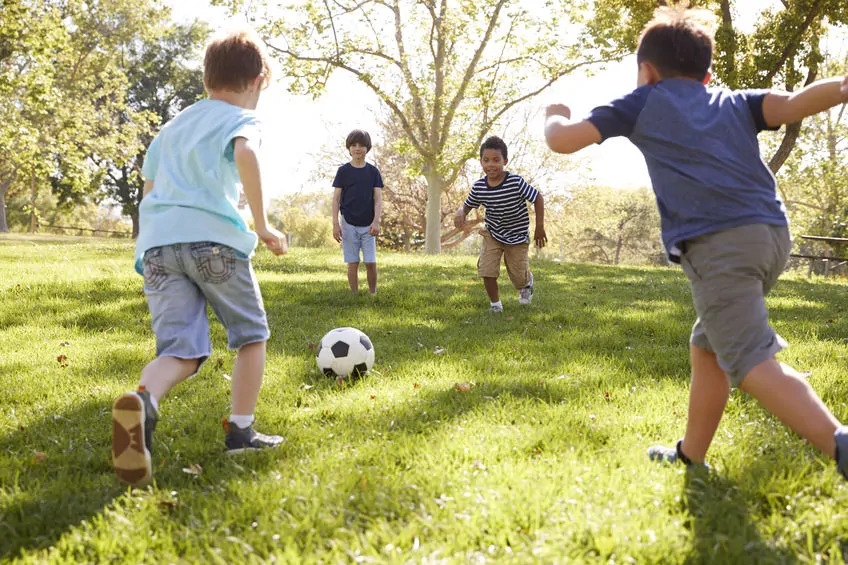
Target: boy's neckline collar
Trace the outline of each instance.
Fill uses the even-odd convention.
[[[486,186],[492,188],[498,187],[498,186],[502,185],[510,174],[510,172],[506,170],[504,170],[504,175],[502,179],[496,184],[494,185],[490,184],[489,179],[487,175],[483,177],[486,183]]]
[[[368,162],[363,160],[363,162],[361,166],[356,165],[352,160],[348,163],[354,168],[361,169],[366,167],[368,163],[366,163]]]

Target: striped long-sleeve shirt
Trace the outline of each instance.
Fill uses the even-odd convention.
[[[486,176],[475,182],[464,204],[470,208],[477,208],[481,205],[485,207],[485,226],[494,239],[504,244],[512,245],[524,243],[529,241],[529,216],[526,202],[535,203],[539,192],[520,176],[507,171],[504,179],[499,186],[489,187]]]

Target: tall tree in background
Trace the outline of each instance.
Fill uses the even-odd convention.
[[[746,0],[693,0],[688,4],[715,12],[717,24],[713,76],[719,84],[732,88],[776,88],[792,91],[817,79],[823,56],[820,40],[829,25],[842,26],[848,24],[848,13],[844,0],[784,0],[779,7],[766,9],[757,16],[755,29],[749,33],[738,30],[736,10],[744,6]],[[630,51],[635,50],[640,31],[651,18],[657,5],[676,4],[673,0],[598,0],[595,4],[595,17],[589,25],[600,53],[615,53],[623,47]],[[783,132],[781,141],[767,162],[775,174],[784,163],[795,145],[801,126],[801,122],[787,125]]]
[[[119,118],[125,110],[126,79],[117,64],[121,46],[146,33],[164,8],[154,3],[129,0],[104,0],[96,3],[79,0],[57,0],[49,2],[33,2],[25,0],[5,0],[0,15],[0,144],[3,148],[0,163],[2,197],[9,191],[30,191],[31,231],[37,228],[37,212],[35,205],[40,190],[48,186],[68,203],[99,188],[102,172],[97,163],[104,159],[120,162],[136,152],[140,119],[122,123]]]
[[[102,160],[100,164],[105,174],[102,185],[102,193],[121,204],[122,212],[132,219],[132,237],[138,237],[138,210],[143,192],[143,180],[140,175],[145,152],[159,126],[170,120],[180,111],[200,98],[204,92],[202,68],[192,62],[209,36],[210,30],[206,24],[197,22],[187,25],[169,25],[163,19],[153,33],[129,43],[124,49],[121,66],[128,80],[126,107],[119,117],[122,124],[128,124],[135,120],[144,120],[138,130],[138,149],[131,158],[119,161]]]
[[[544,6],[519,0],[334,0],[304,0],[269,14],[255,14],[274,52],[280,56],[286,74],[293,78],[291,88],[294,92],[320,94],[333,70],[348,72],[372,90],[390,112],[404,133],[404,152],[412,168],[426,180],[426,252],[438,253],[441,248],[442,193],[455,182],[467,160],[475,158],[478,147],[493,126],[514,106],[539,94],[561,77],[599,61],[597,50],[585,48],[587,41],[582,32],[588,1],[562,0],[546,2]],[[238,9],[244,3],[239,0],[216,0]]]

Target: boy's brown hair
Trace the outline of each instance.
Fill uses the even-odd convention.
[[[247,88],[251,81],[261,74],[265,76],[264,86],[268,85],[271,74],[267,56],[261,41],[255,33],[249,30],[237,30],[214,39],[207,45],[204,61],[204,84],[207,89],[241,92]]]
[[[368,132],[360,129],[354,129],[347,135],[345,143],[348,150],[355,143],[366,147],[367,152],[371,150],[372,144],[370,136]]]
[[[703,81],[706,77],[711,64],[714,47],[712,25],[713,15],[704,10],[690,10],[680,6],[657,9],[653,19],[647,24],[642,33],[637,50],[637,63],[649,62],[654,66],[663,78],[683,77]]]

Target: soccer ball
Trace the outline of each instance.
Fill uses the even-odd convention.
[[[349,327],[343,327],[331,330],[321,339],[316,356],[317,365],[324,374],[332,377],[345,378],[353,373],[355,377],[361,377],[373,367],[375,354],[373,346],[367,335],[357,329]]]

